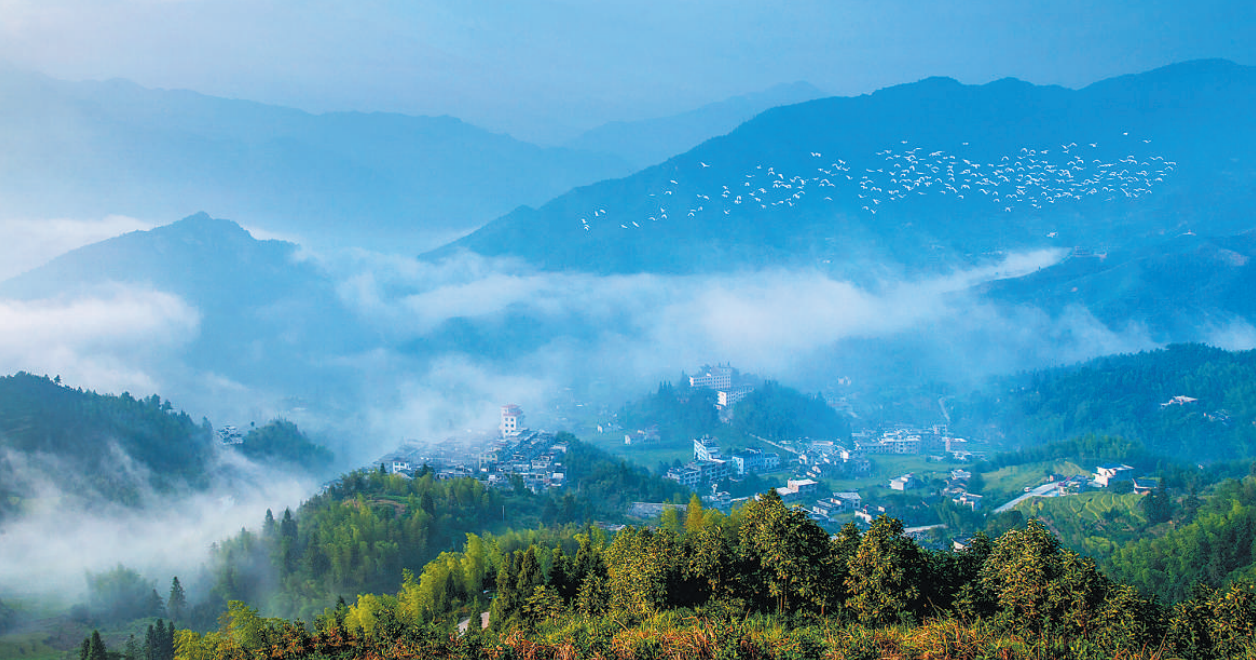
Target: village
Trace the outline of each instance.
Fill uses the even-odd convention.
[[[1138,476],[1131,466],[1119,463],[1098,464],[1089,474],[1046,474],[995,504],[986,501],[984,480],[970,468],[986,459],[985,450],[972,448],[969,440],[953,435],[945,424],[916,427],[903,424],[883,428],[852,431],[847,439],[812,439],[772,442],[760,438],[762,446],[729,448],[710,435],[666,443],[688,442],[693,450],[688,460],[659,474],[698,494],[705,506],[727,512],[758,494],[731,495],[732,487],[748,479],[766,480],[784,501],[805,511],[811,519],[833,532],[849,521],[866,528],[881,514],[898,517],[910,523],[908,532],[918,537],[944,527],[930,511],[933,504],[944,501],[965,511],[1000,514],[1031,498],[1061,497],[1108,487],[1144,495],[1159,486],[1155,478]],[[523,408],[514,404],[502,405],[496,434],[469,434],[433,444],[406,443],[371,465],[392,474],[413,477],[428,472],[438,479],[474,477],[495,488],[524,488],[535,493],[562,488],[569,483],[563,461],[570,447],[557,433],[527,428]],[[730,365],[704,365],[688,380],[691,387],[712,389],[721,415],[726,417],[757,385]],[[624,430],[610,422],[596,426],[599,436],[623,434],[618,455],[632,458],[631,451],[663,445],[657,426]],[[639,502],[629,514],[647,522],[678,502]]]

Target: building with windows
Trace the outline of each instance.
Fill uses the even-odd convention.
[[[780,458],[778,454],[766,452],[756,449],[746,449],[731,455],[728,460],[734,470],[738,476],[774,471],[780,467]]]
[[[515,438],[522,434],[526,429],[524,425],[524,415],[520,407],[514,404],[509,404],[501,406],[501,418],[500,429],[502,437],[507,438]]]
[[[704,436],[693,441],[694,457],[694,461],[709,461],[722,459],[721,452],[717,440],[708,436]]]

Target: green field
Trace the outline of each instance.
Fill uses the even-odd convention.
[[[1028,516],[1040,518],[1069,546],[1096,557],[1106,556],[1137,534],[1148,522],[1139,504],[1144,496],[1132,493],[1117,495],[1107,491],[1094,491],[1071,496],[1051,498],[1032,498],[1017,505],[1016,509]]]
[[[60,660],[65,654],[45,644],[47,633],[24,633],[18,634],[0,635],[0,658],[10,659],[51,660]]]
[[[1026,488],[1036,486],[1045,482],[1048,474],[1058,474],[1067,478],[1076,475],[1090,475],[1089,471],[1071,461],[1049,461],[1004,467],[992,472],[981,473],[985,483],[985,493],[995,498],[1001,504],[1022,494]]]

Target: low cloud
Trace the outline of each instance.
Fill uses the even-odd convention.
[[[280,511],[285,507],[295,507],[312,491],[313,483],[273,470],[265,470],[237,456],[223,452],[207,470],[223,475],[207,491],[195,493],[160,493],[141,487],[142,508],[93,503],[84,507],[84,493],[56,483],[46,475],[57,466],[58,458],[3,452],[0,462],[12,468],[5,478],[15,478],[28,498],[24,513],[0,526],[0,593],[24,595],[54,595],[69,602],[81,598],[86,587],[84,571],[100,573],[121,564],[136,569],[164,590],[176,574],[187,584],[208,557],[212,545],[237,533],[242,528],[259,526],[267,508]],[[109,469],[123,471],[132,483],[145,484],[145,469],[115,448]]]
[[[39,374],[60,374],[67,380],[107,392],[158,392],[164,376],[178,360],[178,350],[198,333],[200,314],[178,297],[143,287],[106,285],[89,294],[74,298],[27,301],[0,299],[0,373],[23,371]]]
[[[0,234],[6,238],[0,245],[0,282],[37,267],[58,256],[77,248],[129,232],[150,229],[156,225],[134,218],[120,215],[110,215],[99,219],[78,219],[64,218],[42,219],[14,218],[0,219]]]

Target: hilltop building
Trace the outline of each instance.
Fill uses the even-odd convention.
[[[713,367],[709,365],[703,365],[696,376],[689,376],[689,386],[696,388],[704,388],[716,390],[723,390],[731,388],[734,378],[739,375],[736,369],[728,365],[718,365]]]
[[[501,407],[501,417],[500,430],[503,438],[515,438],[521,435],[526,429],[524,425],[524,415],[520,407],[514,404],[506,404]]]
[[[1133,477],[1133,467],[1122,464],[1106,464],[1097,467],[1094,481],[1102,487],[1108,487],[1114,482],[1118,481],[1131,480]]]
[[[728,364],[715,366],[705,365],[699,368],[698,374],[688,378],[689,387],[716,390],[718,408],[725,409],[735,404],[755,390],[756,380],[753,376],[742,375],[737,369]]]

